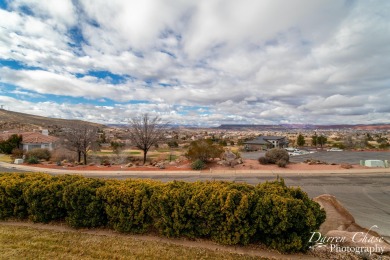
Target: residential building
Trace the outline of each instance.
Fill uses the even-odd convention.
[[[26,151],[29,151],[38,148],[45,148],[49,150],[53,150],[58,142],[59,142],[59,138],[53,136],[49,136],[47,130],[42,130],[42,133],[38,132],[8,132],[0,133],[0,140],[7,140],[11,135],[15,134],[22,135],[22,141],[21,146],[20,148]]]
[[[244,142],[244,146],[245,150],[250,151],[264,150],[274,148],[283,148],[288,146],[288,140],[286,137],[280,136],[260,136],[255,139],[250,141],[248,141]]]

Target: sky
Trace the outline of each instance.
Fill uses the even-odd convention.
[[[217,126],[221,124],[361,124],[390,123],[390,1],[384,0],[289,0],[141,0],[20,0],[8,1],[0,0],[0,105],[9,110],[56,118],[77,119],[106,124],[127,124],[131,118],[147,112],[173,124],[208,126]]]

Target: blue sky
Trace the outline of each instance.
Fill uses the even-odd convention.
[[[294,0],[290,1],[274,0],[265,1],[249,0],[202,0],[196,1],[174,0],[114,1],[92,0],[70,1],[0,0],[0,104],[10,110],[52,117],[79,119],[108,124],[127,123],[129,118],[144,113],[156,114],[175,124],[214,126],[221,124],[280,124],[291,123],[324,124],[390,123],[390,18],[390,1]]]

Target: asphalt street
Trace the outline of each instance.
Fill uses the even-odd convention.
[[[318,152],[301,155],[294,156],[290,156],[290,161],[298,163],[310,159],[318,160],[330,163],[342,164],[341,163],[359,164],[361,160],[386,160],[390,161],[390,152],[382,151],[351,151],[331,152],[325,151],[318,151]],[[257,152],[249,152],[241,153],[241,156],[245,159],[257,159],[262,156],[264,156],[265,152],[259,151]]]
[[[369,174],[317,174],[304,175],[291,174],[291,177],[287,174],[283,174],[283,178],[288,186],[301,187],[312,198],[322,194],[330,194],[335,196],[350,212],[354,216],[357,223],[362,226],[368,228],[374,225],[378,226],[377,232],[390,241],[390,173],[371,173]],[[120,179],[133,178],[146,178],[158,180],[165,182],[169,181],[178,180],[192,182],[196,181],[217,180],[243,182],[254,185],[267,181],[275,180],[276,176],[260,174],[236,174],[216,175],[204,173],[194,174],[165,174],[153,175],[140,173],[135,176],[132,174],[121,173],[120,175],[111,175],[110,178]],[[87,174],[91,177],[107,178],[106,174],[96,173],[98,174]],[[0,172],[21,171],[16,169],[0,168]]]

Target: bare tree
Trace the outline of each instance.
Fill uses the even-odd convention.
[[[142,116],[130,119],[130,139],[133,145],[140,149],[144,152],[143,158],[143,162],[145,165],[147,153],[152,146],[157,144],[164,139],[164,130],[167,124],[168,123],[163,123],[160,117],[156,115],[153,119],[147,114],[143,114]]]
[[[62,137],[63,135],[63,144],[69,149],[77,153],[78,162],[81,163],[81,158],[83,155],[83,159],[85,166],[87,163],[87,155],[90,150],[95,146],[98,138],[98,130],[96,127],[85,125],[73,125],[63,130]]]

